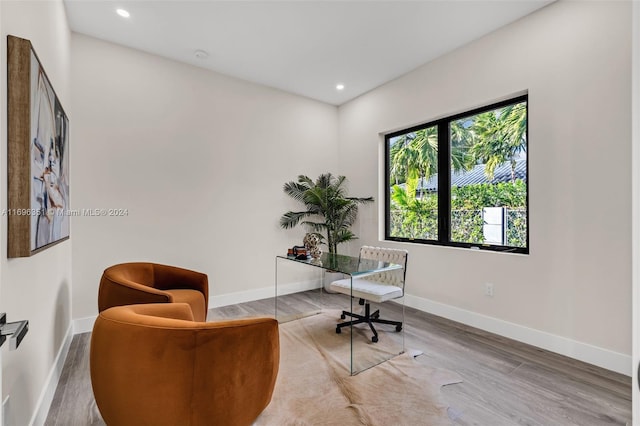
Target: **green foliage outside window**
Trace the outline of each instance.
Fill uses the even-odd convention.
[[[451,241],[483,244],[483,228],[482,209],[487,206],[502,207],[507,207],[507,245],[514,247],[526,247],[526,231],[527,227],[526,218],[526,196],[527,192],[526,183],[519,179],[514,182],[505,182],[494,184],[478,184],[451,188]],[[437,217],[438,211],[436,194],[428,194],[421,198],[411,197],[411,185],[407,185],[407,190],[397,185],[393,189],[390,220],[391,235],[406,238],[433,240],[437,240]]]

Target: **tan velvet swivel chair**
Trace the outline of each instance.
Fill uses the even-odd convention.
[[[180,302],[189,303],[196,321],[206,321],[208,305],[208,282],[207,275],[197,272],[172,266],[145,262],[135,262],[118,264],[110,267],[105,270],[101,278],[98,299],[98,307],[100,312],[114,306],[148,303],[167,303]]]
[[[194,322],[191,310],[186,303],[164,303],[121,306],[108,309],[100,313],[95,323],[91,337],[90,366],[92,385],[96,402],[106,424],[110,426],[217,426],[250,426],[271,400],[279,366],[279,338],[277,321],[271,318],[256,318],[209,322]]]

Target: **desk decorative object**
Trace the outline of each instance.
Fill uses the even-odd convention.
[[[313,233],[307,233],[304,238],[303,242],[305,246],[309,251],[310,256],[314,259],[318,259],[322,256],[322,251],[320,247],[321,239],[317,234]]]
[[[276,268],[275,287],[276,291],[275,306],[275,317],[283,322],[286,316],[278,310],[278,298],[284,295],[311,289],[309,282],[301,284],[297,282],[292,284],[286,284],[279,282],[285,266],[290,267],[295,264],[310,268],[308,273],[313,272],[313,267],[323,275],[325,271],[333,271],[342,273],[351,279],[367,277],[383,272],[403,269],[403,265],[350,256],[327,253],[322,253],[319,258],[303,258],[284,256],[276,256]],[[393,339],[392,345],[387,345],[389,349],[384,351],[368,338],[361,335],[362,331],[370,332],[357,326],[345,327],[344,342],[351,345],[351,351],[350,374],[354,375],[377,364],[404,352],[404,332],[393,329],[391,333],[386,334],[384,338]],[[358,306],[358,299],[353,297],[345,297],[345,304],[352,313]],[[320,298],[322,294],[322,279],[319,284],[312,288],[320,288]],[[335,333],[335,328],[327,329],[327,333]],[[404,318],[404,310],[402,305],[401,314]],[[340,319],[339,312],[336,316],[336,321]],[[297,317],[307,315],[303,313]]]

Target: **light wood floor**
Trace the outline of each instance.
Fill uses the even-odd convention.
[[[405,347],[424,351],[419,361],[431,366],[456,371],[463,379],[462,383],[442,387],[443,398],[450,407],[449,415],[455,425],[499,426],[504,425],[584,426],[619,425],[631,425],[631,378],[464,325],[409,308],[405,308]],[[90,332],[74,336],[56,393],[45,424],[71,426],[103,425],[93,399],[88,368]],[[320,295],[316,292],[306,292],[281,297],[278,301],[279,313],[292,314],[322,308],[347,308],[348,302],[340,295]],[[257,301],[209,310],[209,320],[257,315],[274,315],[274,299]],[[401,307],[387,302],[381,309],[382,317],[386,310],[395,310],[396,315]]]

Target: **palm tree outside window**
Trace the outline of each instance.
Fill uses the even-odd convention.
[[[515,252],[528,254],[528,163],[527,112],[528,96],[524,95],[393,133],[385,136],[386,152],[386,239],[391,240]]]

